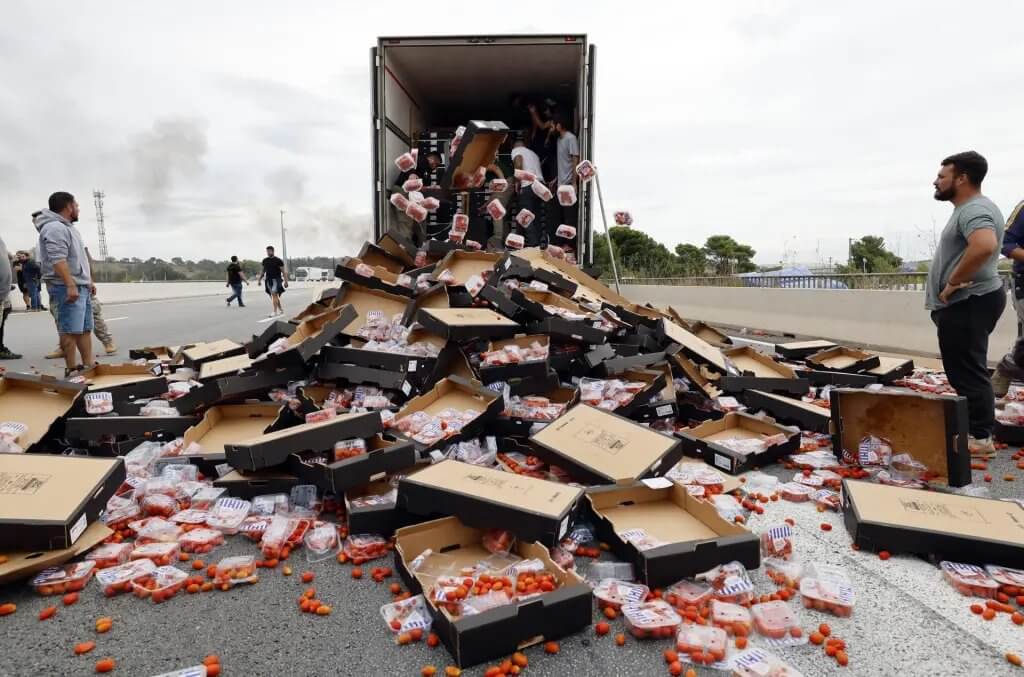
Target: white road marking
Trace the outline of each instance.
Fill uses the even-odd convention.
[[[107,318],[106,317],[106,322],[110,322],[128,319],[128,316],[119,316],[121,317]]]

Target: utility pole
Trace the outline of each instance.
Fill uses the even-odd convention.
[[[286,241],[286,231],[284,223],[284,218],[285,210],[280,210],[280,224],[282,248],[282,257],[285,264],[286,270],[290,271],[290,266],[288,262],[287,246]]]
[[[105,262],[109,255],[107,242],[106,238],[103,208],[105,194],[103,190],[99,189],[93,189],[93,195],[96,212],[97,230],[100,260]]]

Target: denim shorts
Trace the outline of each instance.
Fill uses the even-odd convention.
[[[270,278],[268,277],[264,279],[265,291],[268,295],[279,295],[283,293],[284,289],[282,280],[277,278]]]
[[[66,301],[67,289],[66,285],[49,284],[47,288],[51,305],[56,307],[56,321],[59,334],[87,334],[93,332],[93,320],[90,287],[83,285],[78,285],[79,297],[73,304]]]

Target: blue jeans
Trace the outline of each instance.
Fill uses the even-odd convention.
[[[54,284],[50,283],[48,289],[51,307],[56,307],[55,315],[59,334],[87,334],[93,332],[93,318],[90,287],[84,285],[78,285],[79,296],[74,303],[67,302],[67,287],[62,284]]]
[[[236,284],[230,284],[233,294],[227,298],[227,303],[230,304],[232,300],[237,299],[239,307],[244,307],[244,303],[242,299],[242,286],[241,282]]]
[[[41,309],[42,307],[40,296],[40,282],[26,281],[26,289],[30,298],[29,309]]]

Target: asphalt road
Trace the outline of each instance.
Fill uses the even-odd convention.
[[[89,584],[78,603],[70,608],[36,596],[24,583],[0,587],[0,603],[16,602],[19,611],[0,620],[0,675],[90,675],[97,659],[110,655],[119,662],[114,674],[144,677],[197,664],[209,652],[221,656],[224,675],[418,675],[423,665],[448,666],[447,652],[422,645],[396,647],[377,610],[391,599],[385,586],[351,578],[350,568],[329,560],[310,564],[300,549],[290,560],[296,574],[287,579],[280,570],[263,572],[258,585],[229,591],[180,596],[159,606],[127,596],[106,600],[95,582]],[[945,583],[935,565],[917,557],[896,554],[887,562],[872,554],[853,551],[839,514],[817,512],[812,505],[769,502],[766,513],[749,524],[757,532],[790,516],[796,520],[798,558],[806,562],[822,561],[846,567],[857,594],[854,615],[846,620],[798,609],[805,634],[824,621],[847,643],[851,664],[842,670],[816,646],[773,649],[806,675],[1011,675],[1018,671],[1003,660],[1008,650],[1024,656],[1024,630],[1003,614],[988,622],[968,611],[971,602]],[[127,359],[127,347],[230,337],[241,341],[260,329],[270,307],[265,295],[252,293],[248,309],[226,308],[218,297],[107,306],[106,316],[122,350],[115,358]],[[610,636],[599,638],[589,629],[562,641],[558,656],[546,656],[538,646],[527,650],[530,663],[526,675],[551,676],[667,675],[661,652],[671,645],[665,641],[637,642],[631,638],[619,648]],[[40,359],[54,344],[49,314],[15,316],[8,330],[8,345],[26,354],[26,360],[3,366],[24,369],[34,365],[55,369],[59,363]],[[988,471],[997,480],[986,485],[975,471],[975,480],[997,497],[1018,496],[1023,476],[1004,450]],[[304,587],[297,575],[307,569],[316,573],[317,596],[335,608],[331,617],[300,614],[295,601]],[[256,547],[236,536],[206,559],[211,562],[232,554],[256,554]],[[295,313],[308,303],[308,293],[285,295],[286,311]],[[115,619],[111,633],[96,635],[93,621],[102,615]],[[74,644],[95,639],[98,647],[88,656],[74,657]],[[775,590],[761,570],[751,573],[759,594]],[[52,602],[60,607],[54,619],[38,622],[37,613]],[[769,470],[787,481],[792,473],[777,467]],[[483,666],[465,671],[466,675],[483,675]],[[613,634],[624,630],[621,619],[613,622]],[[1001,479],[1008,473],[1021,476],[1014,483]],[[834,526],[830,532],[819,528],[824,521]],[[703,668],[699,675],[723,675]],[[752,637],[751,646],[765,645]]]

